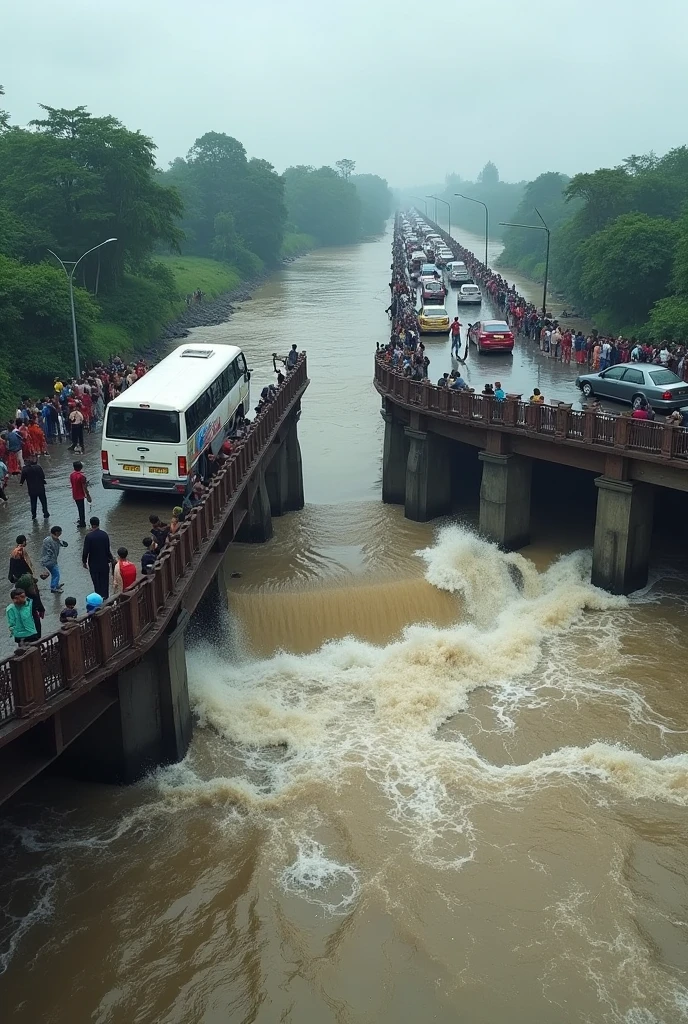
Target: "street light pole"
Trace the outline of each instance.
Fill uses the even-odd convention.
[[[86,256],[105,245],[117,241],[117,238],[111,238],[102,242],[90,249],[75,261],[63,261],[56,253],[49,249],[47,250],[59,262],[67,277],[69,285],[69,290],[72,324],[74,353],[76,377],[79,378],[81,375],[78,345],[78,341],[73,289],[73,279],[76,269],[79,264]],[[67,267],[71,266],[71,272]]]
[[[425,208],[425,214],[427,218],[427,202],[423,198],[415,196],[410,196],[410,198],[423,203]]]
[[[444,200],[439,197],[433,195],[431,198],[442,203],[448,207],[448,233],[451,238],[451,207],[450,203]]]
[[[430,198],[434,200],[434,220],[436,224],[437,222],[437,198],[434,196],[430,195],[425,197],[427,198],[425,199],[430,199]]]
[[[455,196],[456,196],[483,206],[485,213],[485,257],[484,262],[486,268],[488,265],[488,248],[489,226],[489,211],[487,206],[484,202],[462,194],[456,193]]]
[[[547,293],[550,247],[550,237],[551,233],[538,209],[534,208],[538,216],[542,222],[542,225],[533,225],[517,223],[500,222],[500,226],[506,226],[546,232],[547,237],[545,271],[544,278],[542,311],[543,321],[546,317]]]

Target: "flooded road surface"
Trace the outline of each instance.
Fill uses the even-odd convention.
[[[685,575],[657,565],[651,588],[630,600],[610,597],[589,587],[589,560],[556,516],[523,553],[506,556],[474,536],[470,506],[444,523],[416,524],[380,501],[382,422],[371,379],[374,345],[387,339],[389,237],[342,250],[322,250],[291,265],[223,326],[194,333],[243,345],[257,385],[272,378],[271,352],[307,348],[311,380],[300,423],[307,502],[304,510],[275,521],[275,539],[262,546],[233,546],[225,564],[232,620],[224,645],[200,644],[189,653],[190,686],[198,723],[188,759],[125,791],[44,776],[7,809],[0,827],[0,1001],[15,1024],[143,1023],[452,1024],[674,1024],[688,1020],[688,710],[681,680],[687,657]],[[537,381],[547,396],[575,399],[574,374],[519,345],[512,361],[470,357],[471,381],[495,380],[524,391]],[[97,491],[112,533],[134,536],[148,507]],[[433,377],[450,368],[448,339],[428,342]]]

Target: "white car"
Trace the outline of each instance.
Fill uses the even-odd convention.
[[[480,304],[482,301],[482,294],[479,287],[474,284],[464,284],[460,286],[457,298],[457,304]]]

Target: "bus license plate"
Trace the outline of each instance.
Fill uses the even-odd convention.
[[[124,471],[135,472],[140,472],[140,465],[136,464],[123,464],[122,468]]]
[[[149,474],[167,474],[169,470],[165,467],[148,467]]]

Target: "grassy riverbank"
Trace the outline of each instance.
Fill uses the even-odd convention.
[[[317,247],[319,243],[316,238],[311,235],[300,233],[285,233],[280,253],[282,259],[303,255]]]

